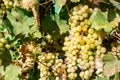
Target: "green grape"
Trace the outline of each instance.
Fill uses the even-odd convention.
[[[5,47],[6,49],[10,49],[11,46],[9,44],[5,44]]]
[[[0,48],[2,48],[3,47],[3,43],[0,42]]]
[[[8,43],[6,42],[8,41],[4,38],[0,38],[0,42],[4,44]]]

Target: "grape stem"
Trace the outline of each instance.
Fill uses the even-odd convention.
[[[41,62],[39,60],[40,63],[46,67],[51,69],[58,74],[59,77],[62,77],[62,74],[58,73],[57,71],[50,67],[49,67]]]
[[[48,4],[50,2],[52,2],[52,0],[49,0],[39,5],[42,6]]]
[[[65,6],[69,16],[70,18],[70,13],[69,9],[67,5],[67,4],[66,2]]]

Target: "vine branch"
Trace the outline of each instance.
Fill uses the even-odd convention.
[[[47,4],[53,1],[51,0],[49,0],[43,3],[40,3],[40,6],[46,5]]]
[[[69,16],[70,18],[70,12],[68,7],[66,3],[65,5],[66,9]]]

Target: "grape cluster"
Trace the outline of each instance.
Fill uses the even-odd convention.
[[[10,45],[6,39],[4,38],[0,38],[0,54],[1,54],[10,49],[11,46]]]
[[[9,8],[13,6],[14,2],[11,0],[3,0],[4,4],[6,7],[7,8]]]
[[[106,54],[106,49],[102,44],[102,40],[97,33],[97,31],[95,29],[91,28],[88,22],[89,17],[93,11],[93,10],[86,5],[84,5],[84,6],[80,4],[80,5],[74,7],[73,10],[72,14],[71,15],[69,20],[69,24],[71,27],[70,31],[70,35],[67,37],[65,37],[64,48],[63,46],[63,51],[65,51],[66,60],[67,68],[68,77],[71,79],[75,79],[77,77],[77,73],[76,72],[78,69],[79,68],[81,69],[81,73],[80,71],[79,75],[82,79],[86,79],[86,80],[90,78],[92,75],[94,71],[96,66],[95,61],[96,63],[96,59],[101,59],[101,58],[104,54],[105,52]],[[97,70],[99,69],[97,68],[96,68]]]
[[[56,57],[54,57],[56,56],[49,52],[45,53],[47,52],[42,52],[40,56],[38,58],[39,62],[38,63],[38,69],[40,69],[40,80],[47,80],[47,79],[51,74],[51,72],[49,70],[50,68],[53,64]]]
[[[63,64],[63,60],[62,59],[58,59],[58,54],[55,52],[42,52],[41,55],[38,56],[38,68],[40,71],[40,80],[46,80],[50,77],[54,78],[52,79],[55,80],[53,79],[58,80],[60,80],[61,76],[66,72],[62,71],[66,69],[64,68],[67,67]]]
[[[5,11],[5,7],[3,3],[1,3],[0,6],[1,7],[0,10],[0,18],[2,19],[4,17]]]

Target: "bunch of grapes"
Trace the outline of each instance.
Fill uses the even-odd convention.
[[[2,19],[4,17],[5,11],[5,7],[3,3],[0,3],[0,8],[1,6],[0,11],[0,18]]]
[[[53,53],[49,52],[41,52],[41,55],[38,56],[38,69],[40,69],[40,80],[47,80],[47,78],[49,78],[52,74],[51,70],[52,72],[51,67],[53,65],[56,58],[56,57]]]
[[[13,6],[14,2],[11,0],[3,0],[4,4],[6,7],[7,8],[9,8]]]
[[[95,29],[90,27],[88,20],[90,15],[92,14],[93,10],[86,5],[84,5],[84,6],[80,4],[80,5],[74,7],[72,12],[72,16],[71,14],[69,21],[69,25],[71,26],[70,32],[70,36],[66,37],[65,40],[63,49],[65,52],[67,68],[68,77],[71,79],[75,79],[77,76],[76,72],[78,69],[79,68],[81,69],[81,73],[80,71],[79,75],[83,80],[86,79],[86,80],[90,78],[92,75],[94,71],[96,66],[95,61],[96,63],[96,59],[101,59],[104,54],[106,53],[106,49],[102,44],[102,40]]]
[[[52,79],[53,80],[60,80],[64,78],[65,76],[66,78],[66,66],[63,61],[63,59],[59,59],[58,57],[58,53],[54,52],[53,52],[45,51],[47,52],[42,52],[38,57],[38,68],[40,71],[40,80],[47,80],[50,76]]]

